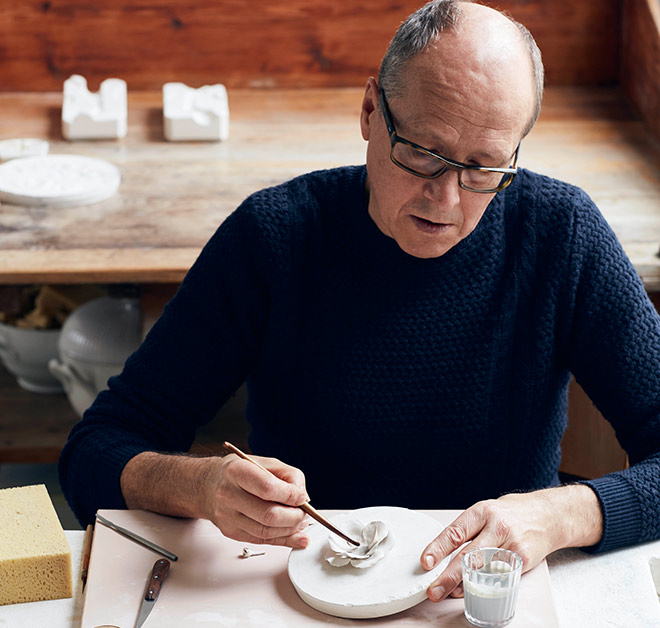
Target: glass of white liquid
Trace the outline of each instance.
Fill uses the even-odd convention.
[[[497,628],[508,625],[514,617],[519,584],[522,568],[522,558],[512,551],[499,548],[479,548],[468,553],[463,557],[462,564],[464,599],[464,614],[469,622],[482,628]]]

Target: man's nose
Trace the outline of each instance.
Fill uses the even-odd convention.
[[[446,207],[452,207],[458,204],[460,199],[459,172],[448,168],[444,173],[433,179],[429,179],[425,181],[425,195],[436,203]]]

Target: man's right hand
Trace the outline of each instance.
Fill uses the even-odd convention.
[[[227,537],[252,543],[264,543],[298,548],[307,546],[308,540],[303,531],[306,527],[304,511],[297,507],[309,501],[302,472],[273,458],[253,457],[271,473],[267,473],[250,462],[232,454],[218,459],[218,464],[211,467],[207,481],[209,518]]]
[[[128,508],[139,508],[170,515],[210,519],[228,538],[256,544],[282,545],[293,548],[305,548],[309,539],[303,531],[306,526],[304,513],[298,506],[308,501],[303,472],[272,458],[253,457],[257,461],[272,473],[267,473],[255,465],[232,454],[222,457],[208,457],[204,458],[144,452],[129,460],[121,475],[121,488]]]

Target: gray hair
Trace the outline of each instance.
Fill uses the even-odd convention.
[[[462,16],[460,5],[464,2],[472,2],[472,0],[431,0],[407,18],[401,25],[391,41],[381,64],[378,80],[380,87],[393,97],[400,96],[403,90],[403,69],[410,59],[421,52],[445,30],[457,30]],[[505,13],[501,13],[515,25],[527,49],[531,62],[535,92],[535,102],[531,117],[523,133],[523,137],[527,135],[534,125],[540,113],[543,94],[544,70],[540,51],[533,37],[527,28]]]

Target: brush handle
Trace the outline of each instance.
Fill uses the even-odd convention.
[[[328,529],[346,541],[356,546],[361,544],[348,536],[337,528],[308,503],[305,503],[299,506],[304,512],[327,528]]]

